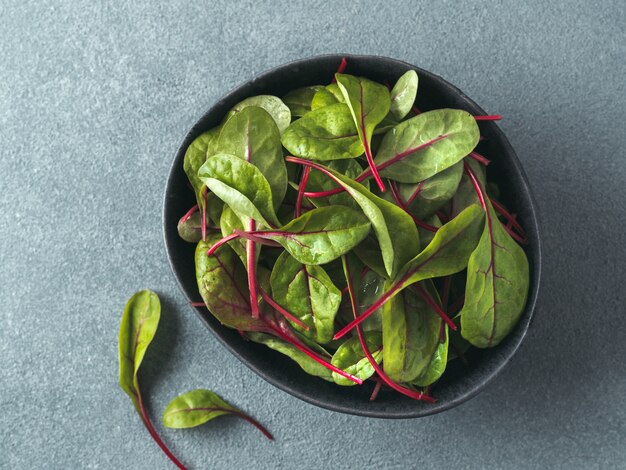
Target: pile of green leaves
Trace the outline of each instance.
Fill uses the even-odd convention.
[[[486,180],[487,159],[475,152],[481,134],[475,117],[459,109],[442,109],[420,112],[414,105],[418,87],[418,75],[410,70],[391,87],[360,77],[338,73],[330,85],[315,85],[293,90],[281,98],[267,95],[253,96],[234,106],[219,126],[201,134],[187,149],[183,165],[198,202],[179,222],[180,237],[196,244],[195,267],[199,291],[205,306],[224,325],[293,359],[305,372],[341,386],[361,385],[366,380],[376,382],[375,395],[382,386],[416,399],[432,401],[428,388],[442,376],[449,361],[463,357],[468,347],[488,348],[499,344],[514,327],[525,307],[529,281],[528,262],[520,243],[525,243],[523,229],[496,199],[497,187]]]

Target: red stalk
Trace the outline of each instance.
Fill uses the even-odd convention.
[[[360,326],[357,326],[357,334],[364,353],[370,363],[378,375],[386,385],[399,392],[400,393],[417,400],[422,400],[431,403],[436,402],[433,398],[419,392],[417,392],[401,386],[390,379],[376,361],[369,350],[362,330]],[[349,289],[352,309],[355,320],[359,318],[354,300],[354,292],[349,271],[349,267],[346,259],[346,264],[348,275],[346,276]]]
[[[490,164],[490,160],[480,154],[476,152],[473,151],[468,155],[483,165],[486,166]]]
[[[209,188],[205,187],[202,194],[203,200],[204,201],[202,211],[202,221],[201,228],[202,240],[205,241],[206,239],[207,214],[207,197],[208,189]]]
[[[251,313],[253,318],[259,318],[258,295],[257,291],[256,268],[256,253],[255,242],[251,240],[247,240],[247,260],[248,282],[250,298]],[[256,228],[256,224],[254,220],[250,220],[249,225],[249,230],[253,232]]]
[[[517,222],[516,217],[512,214],[501,204],[494,200],[495,199],[490,198],[490,202],[491,202],[494,208],[498,213],[506,218],[511,224],[520,234],[524,238],[526,238],[526,233],[522,226]]]
[[[179,222],[179,223],[183,223],[187,221],[197,210],[198,212],[198,206],[197,204],[195,205],[189,209],[189,211],[182,216]]]
[[[274,231],[242,231],[238,229],[234,229],[233,234],[246,239],[260,244],[278,247],[282,245],[270,239],[264,238],[264,235],[270,236],[271,235],[284,235],[286,232]]]
[[[385,186],[380,176],[372,155],[369,143],[365,134],[365,117],[363,109],[363,87],[361,82],[360,87],[360,122],[362,133],[362,141],[365,153],[366,158],[369,166],[369,169],[375,180],[381,192],[385,192],[386,190]]]
[[[411,109],[414,114],[417,115],[421,114],[421,112],[414,104]]]
[[[478,121],[495,121],[503,119],[501,115],[477,115],[479,116],[474,116],[475,120]]]
[[[342,58],[342,59],[336,73],[343,73],[347,66],[347,62],[345,58]],[[334,75],[331,83],[335,83],[336,81],[336,79]]]
[[[395,181],[391,181],[390,185],[393,196],[398,206],[402,209],[409,215],[410,215],[416,225],[425,229],[432,232],[437,232],[438,228],[430,225],[422,221],[412,214],[407,206],[402,199],[397,188]]]
[[[255,427],[262,433],[263,433],[265,437],[272,441],[274,440],[273,435],[262,425],[257,421],[244,413],[235,411],[230,413],[232,413],[251,424]]]
[[[420,286],[415,285],[415,289],[429,306],[434,310],[451,329],[457,330],[457,327],[448,316],[444,310],[440,307],[437,304],[427,291]]]
[[[266,323],[272,331],[274,331],[280,338],[289,343],[305,354],[309,357],[323,366],[347,379],[352,381],[359,385],[363,384],[362,380],[340,369],[324,360],[318,356],[312,351],[287,335],[278,328],[270,323],[266,321]]]
[[[181,470],[186,470],[186,467],[177,459],[166,445],[161,439],[151,421],[146,408],[139,388],[138,382],[136,385],[137,394],[137,398],[140,410],[140,414],[144,425],[153,439],[169,459]]]
[[[241,236],[237,233],[233,233],[233,234],[226,236],[219,240],[213,245],[210,248],[207,252],[207,256],[209,256],[213,255],[216,250],[223,245]]]
[[[309,327],[305,324],[299,319],[292,314],[281,306],[268,294],[259,286],[259,291],[263,299],[269,304],[277,311],[291,321],[307,331],[309,330]]]
[[[205,303],[203,302],[190,302],[191,306],[194,307],[206,307]]]
[[[302,207],[302,202],[304,194],[308,180],[310,171],[310,167],[305,167],[303,170],[301,179],[300,183],[298,187],[298,191],[296,203],[295,208],[295,219],[301,215]]]
[[[410,205],[418,195],[423,187],[424,181],[421,181],[417,186],[415,190],[411,195],[407,201],[407,204]]]
[[[370,397],[370,401],[375,401],[381,388],[381,382],[376,382],[376,384],[372,393]]]

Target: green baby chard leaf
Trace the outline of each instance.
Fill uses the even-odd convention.
[[[387,133],[383,139],[375,158],[375,162],[382,176],[403,183],[418,183],[442,171],[460,161],[474,149],[478,142],[480,136],[478,127],[474,118],[468,113],[462,110],[446,109],[440,109],[423,113],[401,123]]]
[[[420,242],[422,249],[432,242],[436,233],[430,230],[418,226],[418,231],[420,235]],[[436,215],[432,215],[422,220],[427,224],[438,229],[442,226],[440,219]]]
[[[449,329],[442,323],[439,340],[430,361],[419,376],[412,382],[415,386],[425,387],[430,385],[437,381],[442,376],[446,369],[448,361],[449,341]]]
[[[299,117],[303,116],[312,110],[312,104],[313,98],[317,91],[324,88],[324,87],[320,85],[310,86],[297,89],[290,92],[283,96],[283,103],[288,106],[291,112],[291,117]]]
[[[320,192],[334,190],[340,186],[333,180],[320,171],[315,169],[311,169],[307,183],[306,190],[312,192]],[[327,162],[326,166],[350,179],[354,179],[364,171],[356,159],[344,159],[342,160],[335,160]],[[356,208],[358,206],[353,198],[345,192],[341,192],[327,197],[311,199],[311,203],[318,207],[332,205],[342,205]],[[369,191],[369,184],[366,180],[362,185]]]
[[[333,383],[332,373],[330,370],[312,359],[294,346],[283,340],[263,333],[246,333],[250,340],[264,345],[289,357],[297,363],[306,373],[323,379]]]
[[[359,157],[364,151],[363,146],[360,140],[349,109],[343,102],[314,110],[292,123],[282,135],[282,144],[293,155],[308,159],[323,160],[332,160]]]
[[[274,121],[280,133],[284,132],[291,122],[291,112],[289,107],[278,97],[270,95],[257,95],[246,99],[234,106],[228,114],[228,120],[248,107],[259,107],[266,111]]]
[[[367,379],[373,375],[375,371],[365,354],[357,337],[352,337],[341,344],[333,356],[331,362],[335,366],[354,376],[363,380]],[[383,357],[382,348],[382,338],[380,333],[376,332],[366,332],[365,335],[366,344],[375,361],[380,364]],[[333,372],[332,377],[336,384],[344,386],[350,386],[355,385],[355,383]]]
[[[487,201],[488,212],[480,241],[469,259],[464,307],[460,312],[461,320],[461,330],[463,337],[476,347],[484,348],[496,346],[507,336],[517,323],[525,307],[529,283],[529,270],[527,258],[523,250],[510,236],[499,221],[491,204]]]
[[[274,266],[270,279],[272,295],[275,301],[309,327],[308,332],[293,322],[292,326],[304,336],[323,344],[330,342],[334,333],[334,322],[342,297],[341,291],[336,287],[324,269],[319,266],[308,266],[300,263],[287,252],[283,252]]]
[[[203,165],[207,158],[215,153],[218,137],[221,129],[217,127],[203,133],[192,142],[185,153],[183,164],[183,168],[195,193],[199,208],[202,209],[204,205],[204,199],[203,194],[205,186],[198,174],[199,169]]]
[[[405,290],[383,306],[383,356],[384,370],[392,380],[409,384],[415,380],[425,371],[438,350],[442,321],[438,314],[424,301],[413,292],[409,290]]]
[[[233,250],[228,246],[221,246],[211,256],[207,256],[207,252],[214,243],[220,239],[219,235],[209,235],[206,240],[198,243],[195,254],[196,277],[200,294],[208,309],[215,318],[227,327],[244,331],[266,331],[266,326],[262,320],[253,318],[251,314],[246,270],[242,263],[238,260]]]
[[[417,218],[422,219],[426,218],[432,215],[454,196],[458,188],[463,172],[463,162],[459,162],[421,182],[408,184],[402,183],[398,183],[399,194],[406,203],[410,210]]]
[[[258,422],[237,408],[224,401],[220,396],[209,390],[203,389],[197,389],[185,393],[173,399],[166,408],[163,415],[163,424],[169,428],[179,429],[196,427],[223,415],[233,415],[243,419],[254,426],[265,435],[268,439],[273,440],[273,436]]]
[[[255,106],[248,106],[239,111],[224,124],[219,136],[216,153],[221,153],[233,155],[248,162],[257,167],[269,184],[271,189],[273,207],[278,207],[284,198],[288,182],[286,165],[283,158],[279,130],[271,116],[262,108]]]
[[[140,404],[141,397],[137,378],[137,374],[146,352],[156,333],[159,324],[161,308],[158,296],[150,290],[142,290],[132,296],[125,307],[120,327],[118,348],[119,358],[119,383],[121,387],[131,399],[137,412],[143,416]]]
[[[345,103],[345,99],[342,94],[336,82],[322,88],[316,92],[312,100],[311,105],[311,109],[313,110],[334,104],[339,103]]]
[[[370,230],[371,226],[367,219],[359,212],[344,206],[332,206],[314,209],[293,220],[278,231],[272,232],[257,232],[262,236],[280,243],[293,257],[301,263],[308,265],[318,265],[328,263],[352,249],[366,237]]]
[[[418,75],[414,70],[410,70],[402,75],[396,83],[390,93],[391,100],[390,111],[397,121],[403,119],[409,112],[415,101],[418,87]]]
[[[181,238],[186,241],[191,243],[195,243],[199,242],[202,238],[202,233],[201,229],[202,221],[202,214],[199,212],[195,212],[185,220],[180,219],[177,227],[178,233]]]
[[[450,206],[450,216],[454,217],[471,205],[476,204],[480,204],[479,198],[477,196],[476,191],[470,179],[467,174],[463,174],[456,192],[453,197]],[[484,167],[474,160],[470,158],[466,158],[463,162],[467,163],[475,175],[481,187],[484,187],[486,178]]]
[[[243,230],[245,229],[240,219],[234,211],[229,206],[225,205],[222,212],[220,220],[221,234],[225,237],[232,234],[236,230]],[[229,245],[241,260],[245,266],[247,262],[246,247],[246,241],[241,239],[237,239],[232,241]]]
[[[209,158],[199,170],[199,176],[206,186],[231,208],[241,218],[250,218],[267,226],[279,225],[274,209],[272,198],[272,191],[267,180],[256,166],[235,156],[227,154],[218,154]]]

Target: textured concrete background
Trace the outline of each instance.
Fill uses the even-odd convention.
[[[147,2],[0,1],[0,298],[0,468],[172,468],[149,437],[117,384],[117,331],[124,303],[134,291],[147,286],[161,293],[164,303],[162,329],[145,364],[150,405],[157,419],[171,397],[190,388],[210,387],[266,424],[276,436],[272,444],[247,424],[228,417],[191,431],[164,431],[164,437],[183,461],[196,468],[621,468],[626,464],[626,334],[625,312],[626,126],[625,5],[623,1],[529,2],[371,2],[267,1],[170,2],[160,5]],[[533,329],[510,367],[475,400],[444,414],[420,420],[388,421],[357,418],[317,409],[271,387],[232,357],[203,327],[184,302],[167,264],[160,230],[163,189],[171,160],[185,133],[210,104],[236,84],[280,63],[316,54],[343,52],[393,56],[426,68],[456,84],[488,111],[506,116],[501,125],[516,148],[534,187],[544,221],[545,263],[542,293]]]

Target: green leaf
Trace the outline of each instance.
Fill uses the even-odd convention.
[[[394,86],[390,94],[391,100],[390,111],[397,120],[403,119],[409,112],[415,101],[418,85],[418,75],[414,70],[410,70],[401,76]]]
[[[281,135],[291,122],[291,112],[289,107],[278,97],[270,95],[256,95],[248,98],[235,105],[228,114],[228,120],[245,109],[251,107],[259,107],[266,111],[271,117],[275,123]],[[227,153],[233,153],[226,150],[223,150]]]
[[[419,219],[424,219],[432,215],[454,196],[458,188],[463,172],[463,162],[458,162],[453,165],[425,180],[419,183],[413,183],[409,184],[403,183],[398,184],[399,193],[403,200],[406,201],[411,212]]]
[[[201,230],[202,222],[202,214],[199,212],[195,212],[189,217],[184,221],[179,220],[177,227],[178,233],[181,238],[186,241],[192,243],[196,243],[201,240],[202,236]]]
[[[438,314],[420,297],[411,291],[405,290],[383,306],[383,361],[385,371],[393,381],[409,383],[417,379],[426,369],[438,351],[441,330],[448,327],[442,326],[442,321]],[[436,295],[434,289],[428,289],[432,292]]]
[[[294,323],[290,322],[293,328],[305,336],[323,344],[330,342],[334,333],[334,322],[342,297],[341,291],[336,287],[324,269],[319,266],[308,266],[300,263],[287,252],[283,252],[274,266],[270,279],[272,296],[276,302],[299,319],[310,328],[308,332]]]
[[[432,242],[436,233],[421,227],[418,227],[418,231],[420,235],[420,241],[422,249]],[[440,220],[437,215],[434,214],[430,216],[423,219],[425,223],[437,228],[440,228],[442,225]]]
[[[136,293],[130,298],[125,307],[120,326],[118,347],[119,359],[119,384],[124,391],[131,398],[137,412],[141,414],[139,403],[139,388],[137,378],[137,373],[145,355],[147,349],[154,337],[159,323],[161,307],[157,294],[149,290],[143,290]]]
[[[303,116],[312,110],[312,100],[317,91],[325,87],[318,85],[300,88],[292,91],[283,96],[283,102],[289,107],[292,117],[299,117]]]
[[[216,153],[221,153],[233,155],[246,161],[257,167],[270,185],[272,196],[273,208],[279,207],[284,198],[288,181],[286,165],[283,157],[279,131],[270,115],[262,108],[255,106],[248,106],[235,114],[224,124],[218,140]]]
[[[278,221],[274,211],[271,188],[267,180],[256,166],[235,156],[226,154],[218,154],[209,158],[199,170],[200,177],[207,187],[236,212],[238,216],[251,218],[267,226],[278,225]]]
[[[185,153],[183,164],[183,168],[187,176],[196,196],[198,206],[202,210],[204,203],[204,199],[202,195],[205,186],[197,174],[199,170],[209,156],[214,155],[220,130],[219,126],[203,133],[192,142]]]
[[[464,173],[462,177],[456,192],[451,200],[450,209],[450,216],[454,217],[471,205],[476,204],[480,204],[476,191],[468,175]],[[482,188],[484,187],[486,178],[485,172],[485,168],[473,159],[467,158],[463,161],[468,164],[476,176]]]
[[[364,78],[339,73],[335,75],[339,87],[350,110],[356,126],[360,140],[365,148],[370,148],[371,138],[376,127],[387,115],[390,109],[390,96],[389,92],[385,86]]]
[[[527,258],[523,250],[510,236],[499,221],[491,203],[487,201],[488,211],[481,238],[469,260],[464,307],[460,312],[461,320],[461,330],[463,337],[476,347],[484,348],[496,346],[508,335],[517,323],[525,307],[529,284],[529,270]]]
[[[229,206],[225,205],[222,211],[219,225],[220,225],[222,236],[226,237],[234,232],[234,230],[246,230],[240,219],[237,215]],[[229,243],[229,246],[232,248],[245,266],[247,264],[246,245],[246,241],[240,238],[239,238]]]
[[[385,269],[388,275],[393,277],[401,267],[419,252],[419,236],[413,220],[406,212],[395,205],[375,195],[362,185],[336,171],[319,164],[315,168],[329,176],[338,184],[354,199],[371,223],[378,240]]]
[[[314,110],[292,123],[282,135],[282,144],[291,154],[303,158],[319,160],[332,160],[359,157],[364,152],[363,147],[359,139],[349,108],[343,102]]]
[[[336,82],[322,88],[316,92],[312,100],[311,105],[311,110],[315,110],[323,107],[328,106],[339,103],[345,103],[345,100]]]
[[[380,169],[380,175],[402,183],[417,183],[430,177],[460,161],[474,149],[478,142],[480,136],[478,127],[474,118],[466,111],[450,109],[442,109],[423,113],[399,124],[385,135],[375,158],[375,163]]]
[[[342,206],[329,206],[312,210],[293,220],[278,231],[272,232],[257,232],[262,236],[273,240],[279,243],[299,262],[308,265],[318,265],[328,263],[352,249],[367,236],[371,228],[370,224],[362,214],[352,209]]]
[[[444,225],[438,230],[431,243],[418,255],[406,265],[398,276],[398,284],[401,289],[411,284],[427,279],[446,276],[459,272],[466,268],[470,256],[476,247],[478,243],[482,229],[481,224],[484,219],[484,214],[481,208],[473,204],[452,220]]]
[[[209,390],[201,389],[196,389],[183,394],[173,399],[167,406],[163,415],[163,423],[166,427],[178,429],[195,427],[203,424],[217,417],[227,414],[233,414],[240,415],[242,412],[226,402],[213,392]]]
[[[320,171],[312,168],[310,172],[306,188],[306,191],[313,192],[320,192],[333,190],[339,187],[337,183]],[[326,166],[350,179],[354,179],[364,171],[356,159],[344,159],[340,160],[327,161]],[[343,192],[327,197],[310,199],[311,203],[318,207],[330,205],[343,205],[355,208],[358,207],[354,199],[347,193]],[[369,190],[369,182],[365,181],[362,185]]]
[[[251,313],[247,280],[247,273],[244,266],[237,258],[234,252],[229,246],[225,245],[219,248],[210,257],[206,254],[209,249],[221,237],[212,234],[208,236],[206,241],[199,242],[196,249],[195,256],[196,277],[200,294],[211,314],[221,323],[227,327],[244,331],[266,331],[266,326],[262,320],[253,318]]]
[[[292,345],[281,339],[262,333],[247,333],[247,336],[253,341],[264,345],[289,357],[293,360],[307,373],[314,376],[318,377],[333,383],[332,372],[324,366],[315,361]]]
[[[347,340],[341,344],[333,356],[331,362],[335,366],[356,377],[365,380],[372,376],[375,371],[365,354],[357,336]],[[382,349],[382,338],[380,333],[376,332],[365,332],[365,338],[366,344],[375,361],[380,364],[383,356]],[[353,381],[346,379],[333,371],[332,377],[336,384],[344,386],[349,386],[356,385]]]

